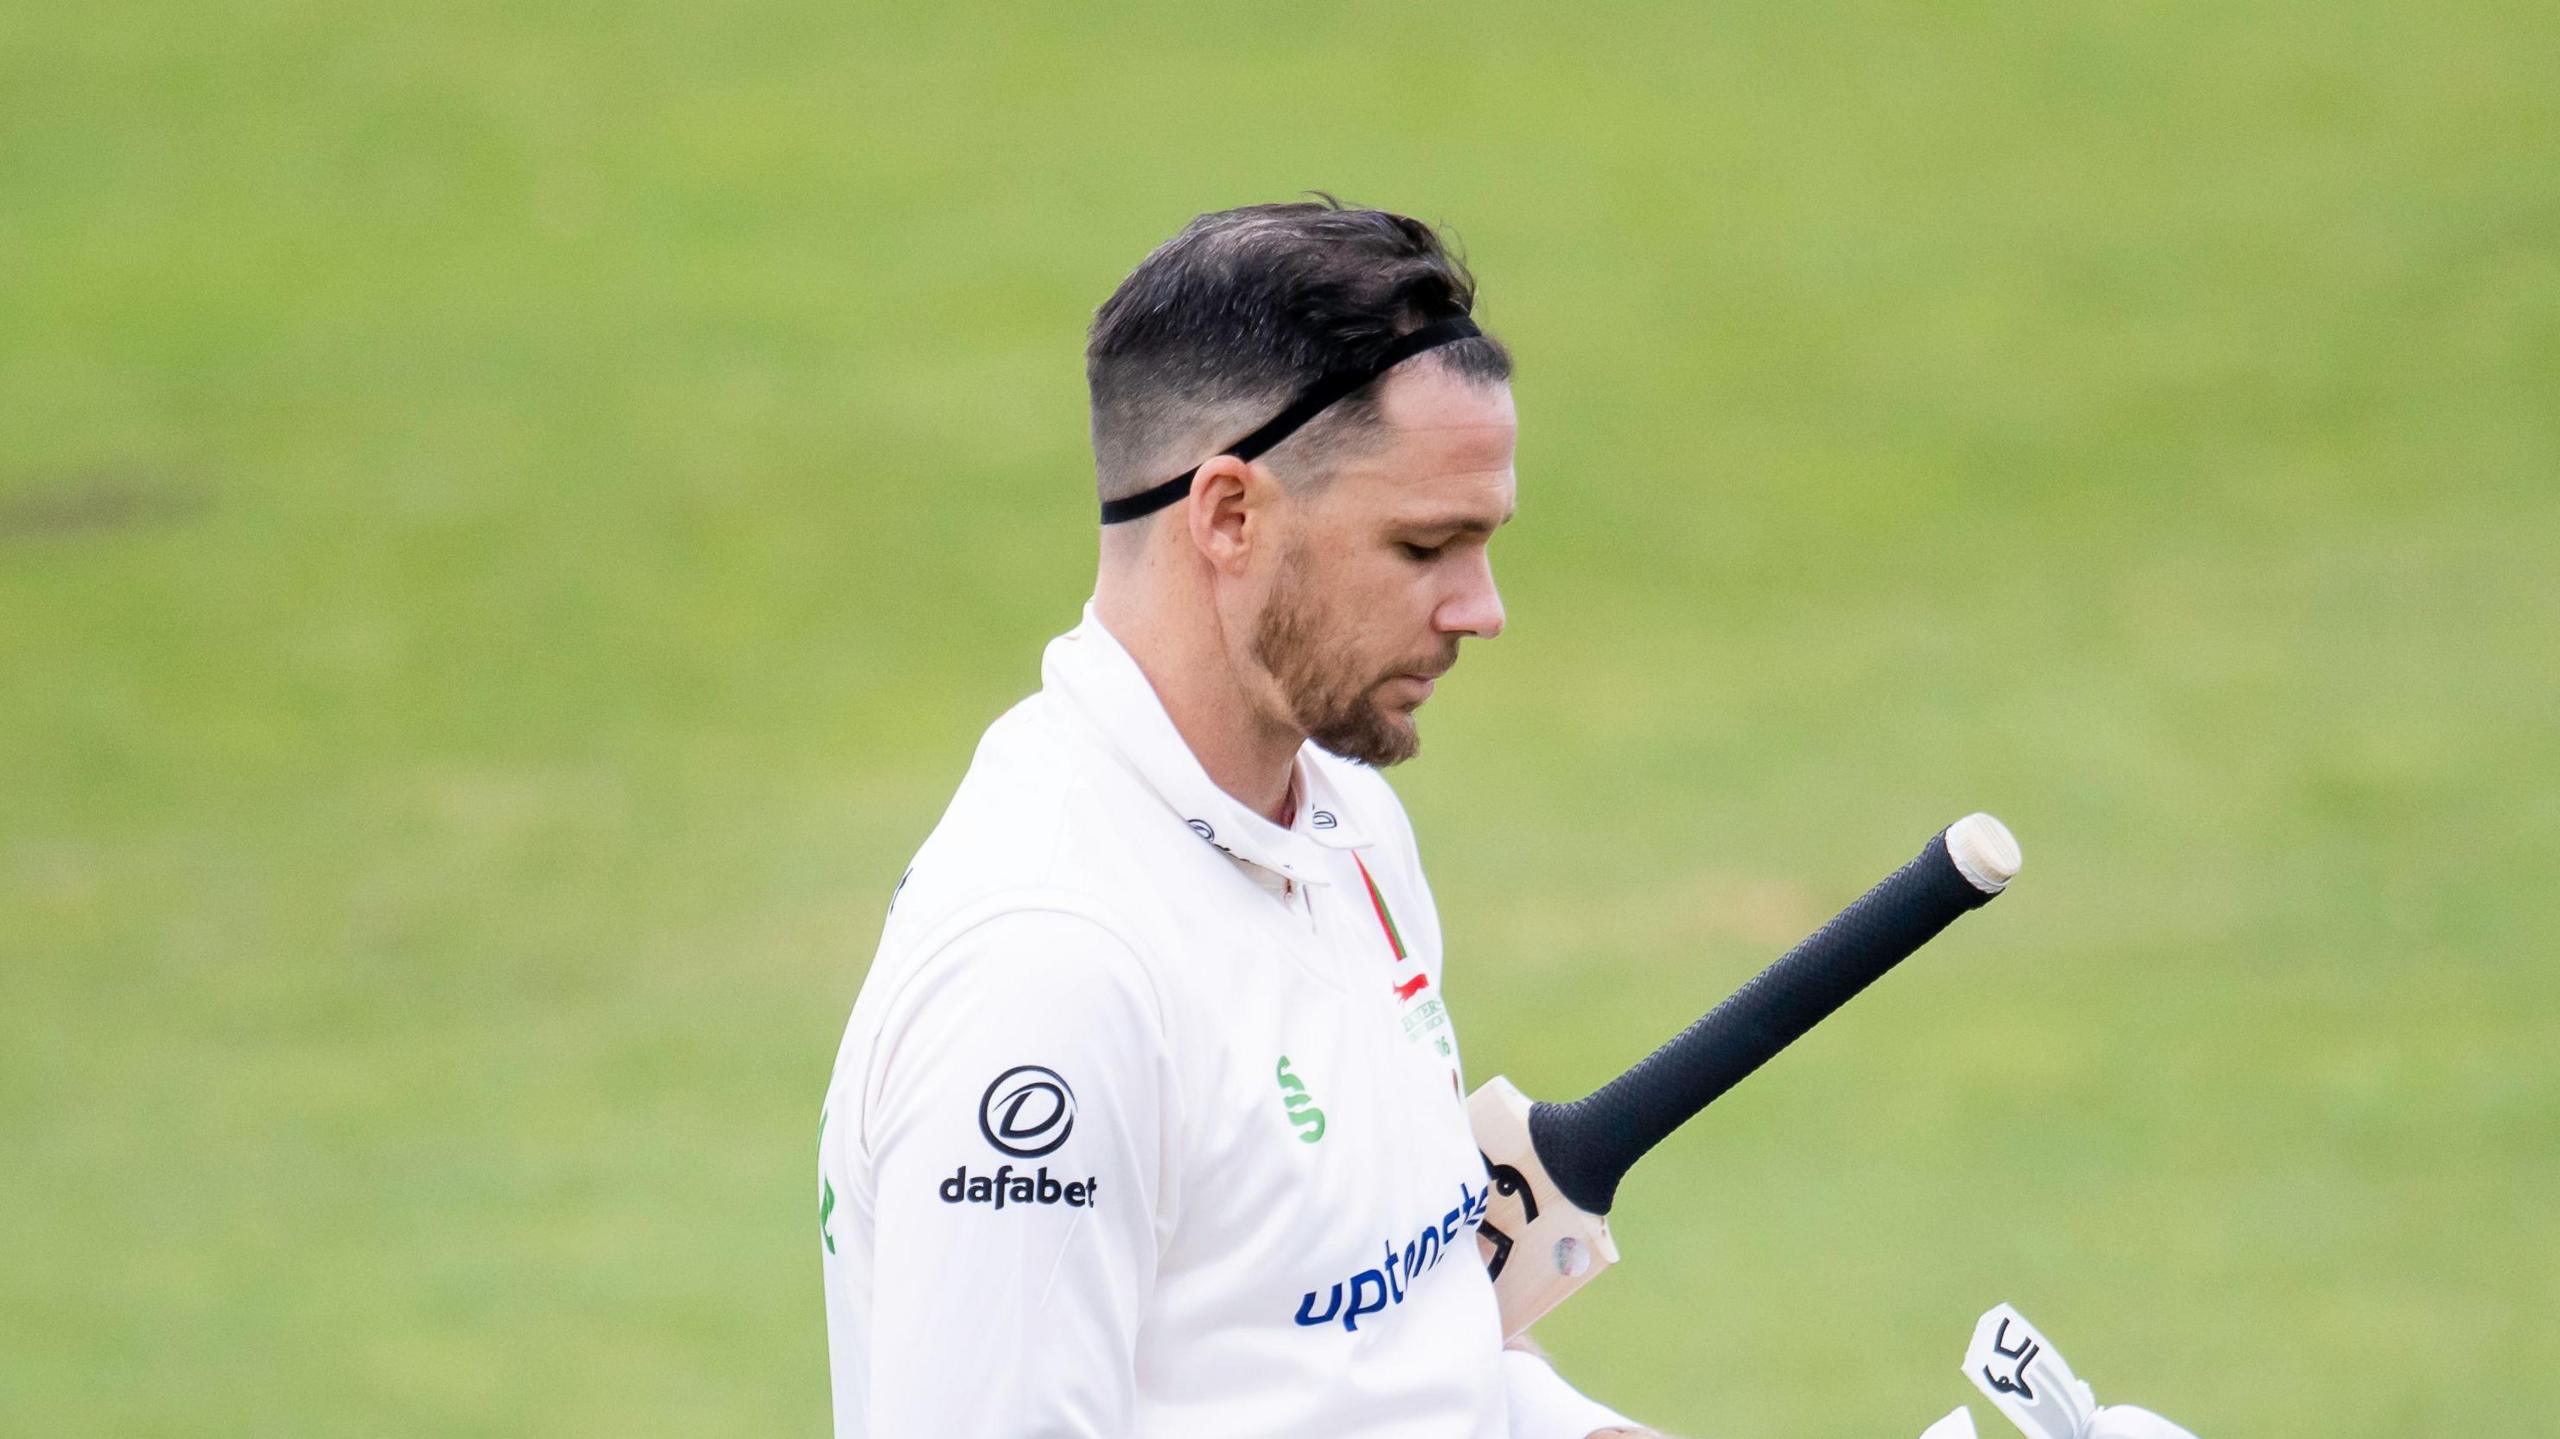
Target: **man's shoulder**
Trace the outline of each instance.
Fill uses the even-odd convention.
[[[1122,914],[1150,820],[1167,827],[1162,810],[1111,754],[1059,719],[1046,696],[1033,695],[990,725],[946,810],[902,877],[882,947],[935,947],[949,932],[1010,913],[1055,914],[1061,923],[1090,922],[1130,939]]]
[[[964,970],[996,974],[1016,965],[1112,972],[1130,989],[1152,993],[1159,983],[1141,928],[1130,923],[1109,879],[1111,845],[1097,830],[1097,817],[1127,806],[1108,758],[1061,720],[1041,695],[1033,695],[990,725],[944,812],[897,882],[876,953],[866,971],[847,1040],[900,1026],[904,1015]]]

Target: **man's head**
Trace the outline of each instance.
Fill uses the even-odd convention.
[[[1253,207],[1203,216],[1148,258],[1098,312],[1087,353],[1099,495],[1106,501],[1142,493],[1197,465],[1188,500],[1105,529],[1104,579],[1145,575],[1155,604],[1198,606],[1198,613],[1158,618],[1211,626],[1243,697],[1265,729],[1292,730],[1344,755],[1383,765],[1411,756],[1418,744],[1411,716],[1466,635],[1498,634],[1503,616],[1486,557],[1486,539],[1513,509],[1510,357],[1490,335],[1457,340],[1408,359],[1340,400],[1253,461],[1220,453],[1280,413],[1322,376],[1371,369],[1402,335],[1470,311],[1474,283],[1427,224],[1327,202]]]

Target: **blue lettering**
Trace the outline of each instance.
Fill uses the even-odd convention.
[[[1322,1314],[1316,1313],[1317,1291],[1305,1292],[1296,1310],[1297,1325],[1316,1328],[1339,1318],[1346,1332],[1356,1332],[1359,1321],[1405,1301],[1421,1277],[1457,1248],[1461,1226],[1476,1227],[1488,1213],[1493,1187],[1477,1188],[1462,1180],[1460,1206],[1447,1212],[1436,1224],[1426,1220],[1416,1235],[1400,1246],[1392,1237],[1382,1243],[1382,1266],[1363,1270],[1329,1287]]]
[[[1350,1283],[1350,1302],[1343,1315],[1343,1324],[1346,1331],[1356,1331],[1358,1318],[1383,1311],[1389,1302],[1386,1280],[1378,1270],[1369,1269],[1352,1276]],[[1374,1297],[1364,1305],[1361,1296],[1364,1282],[1374,1291]]]
[[[1296,1321],[1300,1326],[1313,1327],[1320,1326],[1332,1321],[1340,1308],[1343,1297],[1343,1285],[1335,1282],[1331,1287],[1327,1308],[1323,1314],[1311,1317],[1310,1313],[1315,1297],[1314,1291],[1305,1293],[1297,1310]]]

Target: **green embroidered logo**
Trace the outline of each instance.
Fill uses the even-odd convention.
[[[1292,1124],[1300,1130],[1297,1137],[1302,1143],[1313,1144],[1322,1139],[1326,1131],[1325,1115],[1307,1092],[1305,1084],[1292,1073],[1288,1056],[1282,1055],[1277,1062],[1276,1077],[1284,1096],[1284,1107]]]
[[[835,1254],[836,1247],[828,1226],[837,1199],[831,1183],[822,1173],[822,1198],[820,1212],[820,1229],[825,1248],[829,1255]],[[820,1130],[822,1144],[827,1115],[822,1111]]]

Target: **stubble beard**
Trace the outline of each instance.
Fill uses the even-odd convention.
[[[1347,669],[1328,637],[1336,627],[1310,576],[1303,549],[1288,553],[1256,628],[1251,653],[1275,679],[1299,729],[1327,751],[1380,769],[1412,758],[1421,748],[1418,730],[1409,714],[1398,716],[1377,701],[1374,694],[1391,676],[1370,676]]]

